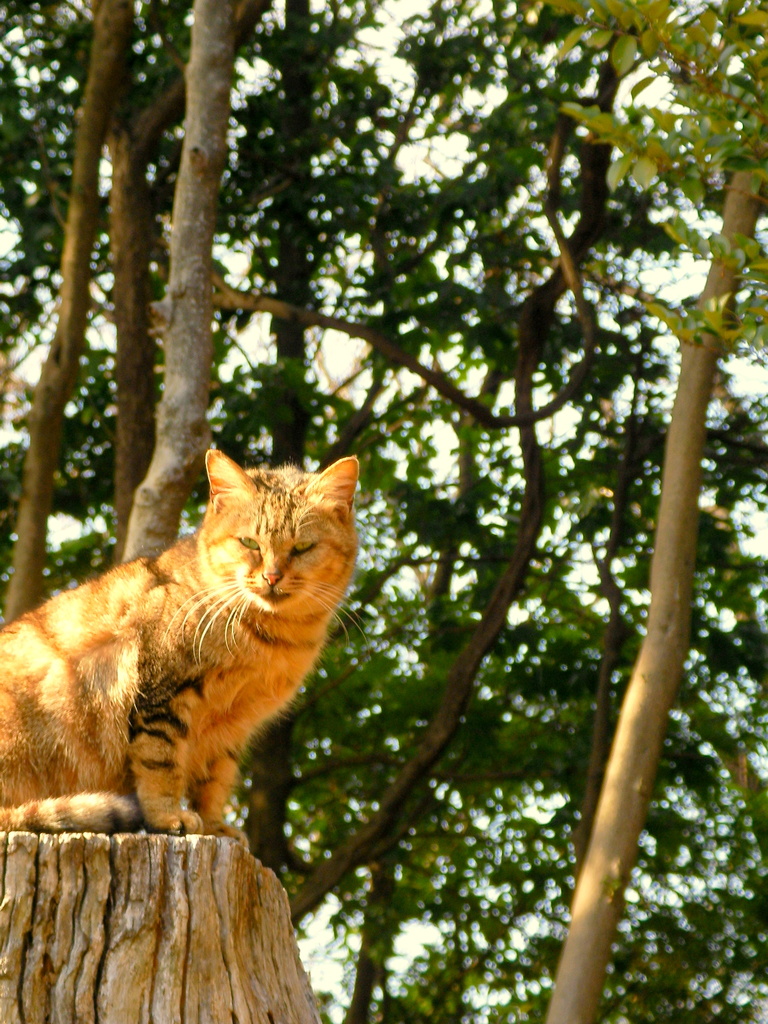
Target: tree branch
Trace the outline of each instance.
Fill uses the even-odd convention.
[[[373,418],[374,409],[376,400],[383,389],[384,377],[383,373],[379,373],[374,376],[372,384],[364,400],[360,406],[345,424],[336,441],[327,451],[320,468],[324,468],[343,456],[348,454],[356,438],[366,428]]]
[[[292,905],[292,916],[296,922],[314,909],[328,892],[333,889],[347,872],[364,861],[383,845],[388,846],[406,802],[442,755],[461,724],[480,667],[504,626],[510,605],[522,588],[530,561],[533,556],[543,516],[543,483],[540,452],[532,426],[521,432],[526,483],[516,544],[506,569],[498,581],[481,619],[448,673],[441,703],[432,717],[413,756],[402,767],[381,797],[377,810],[364,825],[317,867],[296,895]],[[517,371],[517,393],[524,404],[530,402],[535,361],[519,360]]]
[[[294,321],[304,326],[315,326],[338,331],[354,338],[360,338],[395,365],[404,367],[422,378],[444,397],[469,414],[480,424],[488,428],[505,429],[530,425],[550,417],[567,403],[579,389],[591,366],[592,353],[585,353],[585,357],[574,369],[571,379],[560,394],[539,409],[507,415],[496,415],[481,401],[465,394],[442,372],[426,366],[373,327],[289,304],[275,297],[257,293],[245,293],[231,287],[217,274],[213,273],[213,280],[217,291],[214,295],[214,303],[218,308],[268,313],[272,316]]]
[[[377,850],[388,845],[409,797],[437,763],[461,724],[479,668],[505,624],[509,607],[522,588],[536,544],[543,517],[544,485],[541,452],[533,425],[543,414],[532,409],[533,379],[540,362],[546,331],[553,320],[555,304],[567,285],[568,256],[577,260],[602,230],[604,205],[607,198],[605,174],[610,156],[610,146],[586,146],[582,154],[585,178],[595,191],[581,198],[582,216],[572,237],[572,244],[552,277],[527,297],[521,310],[515,383],[518,414],[514,417],[491,417],[496,425],[519,425],[525,479],[526,483],[516,544],[505,572],[501,575],[481,619],[448,673],[442,700],[425,731],[413,756],[404,764],[380,799],[378,808],[371,818],[312,873],[294,899],[291,912],[295,921],[309,913],[349,870],[362,863]],[[290,307],[276,299],[260,296],[249,298],[255,307],[294,317],[361,337],[394,362],[408,367],[487,426],[489,417],[486,407],[475,400],[469,400],[441,374],[428,369],[373,329]],[[615,75],[610,68],[603,72],[603,91],[609,103],[615,91]],[[233,297],[226,284],[222,293]],[[612,83],[612,89],[605,89],[605,82]]]

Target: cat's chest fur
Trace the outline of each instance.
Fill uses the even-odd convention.
[[[212,722],[230,716],[243,718],[252,724],[272,714],[292,699],[303,679],[312,667],[319,653],[320,642],[299,645],[290,645],[258,643],[251,644],[248,658],[235,659],[231,665],[213,668],[203,676],[201,687],[201,700],[195,716]]]
[[[252,643],[249,647],[248,658],[235,658],[230,665],[208,670],[197,683],[179,696],[185,717],[189,722],[189,772],[192,776],[201,774],[219,755],[237,753],[253,734],[259,724],[271,718],[291,701],[319,654],[320,644],[313,644],[311,648]]]

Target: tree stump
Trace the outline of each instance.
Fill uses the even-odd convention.
[[[43,835],[0,832],[0,1023],[5,1024],[270,1024],[320,1024],[315,1002],[299,958],[285,893],[276,878],[235,841],[201,836],[175,837],[159,835]]]

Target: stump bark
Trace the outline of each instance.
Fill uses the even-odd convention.
[[[0,1023],[5,1024],[267,1024],[320,1024],[314,999],[300,960],[285,893],[274,875],[232,840],[198,836],[178,837],[155,835],[42,835],[0,832]]]

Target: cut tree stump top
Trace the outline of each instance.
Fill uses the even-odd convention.
[[[276,877],[233,840],[198,836],[53,834],[0,833],[0,1023],[10,1024],[319,1024],[315,1001],[299,958],[286,895]]]

